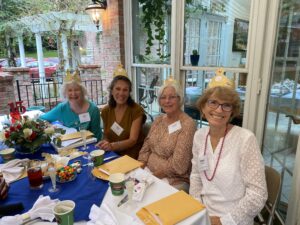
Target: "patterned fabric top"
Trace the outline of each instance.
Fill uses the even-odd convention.
[[[192,170],[190,181],[190,194],[197,199],[203,202],[206,206],[210,216],[219,216],[223,225],[253,225],[253,220],[263,207],[267,198],[267,190],[265,176],[264,162],[256,139],[253,133],[241,127],[235,126],[227,133],[224,143],[223,149],[215,176],[212,181],[208,181],[205,176],[204,172],[200,170],[199,157],[204,156],[205,138],[209,131],[208,126],[197,131],[194,137],[193,149]],[[214,152],[211,145],[210,136],[208,138],[206,156],[207,154],[208,167],[207,174],[210,178],[216,165],[221,147],[222,137]]]
[[[189,182],[189,176],[191,168],[192,148],[192,142],[193,138],[196,128],[195,121],[186,114],[182,113],[179,118],[181,125],[181,129],[169,134],[168,129],[168,125],[163,118],[166,115],[161,115],[155,119],[152,125],[148,135],[145,140],[143,147],[139,155],[139,160],[147,163],[147,167],[154,173],[161,170],[168,176],[166,177],[171,185],[176,184],[183,182]]]

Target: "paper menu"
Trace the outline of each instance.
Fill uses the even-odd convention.
[[[136,213],[139,218],[146,224],[155,225],[173,225],[179,222],[200,211],[206,207],[189,195],[183,191],[179,191],[146,206],[141,209]]]
[[[71,128],[64,126],[60,124],[56,124],[54,125],[58,128],[61,128],[65,130],[66,132],[65,134],[61,136],[61,138],[62,142],[61,147],[65,147],[73,145],[73,144],[78,142],[82,140],[81,134],[75,128]],[[87,144],[89,138],[92,138],[93,134],[93,133],[87,130],[86,132],[88,133],[86,134],[87,140]]]
[[[72,133],[64,134],[61,138],[61,140],[64,141],[75,139],[81,139],[81,133],[77,131],[76,131]],[[93,134],[93,133],[87,130],[86,131],[86,137],[88,138],[94,135]]]
[[[126,155],[119,158],[104,164],[103,164],[96,168],[94,168],[92,172],[94,176],[99,178],[101,179],[108,180],[110,174],[117,173],[123,173],[125,174],[132,170],[142,166],[142,163]]]

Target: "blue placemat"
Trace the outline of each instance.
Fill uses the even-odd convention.
[[[60,192],[56,193],[51,193],[47,190],[51,185],[50,179],[44,181],[44,187],[40,190],[31,190],[29,187],[29,183],[27,177],[18,181],[11,183],[9,191],[8,198],[0,203],[5,205],[15,203],[22,202],[25,209],[20,213],[24,213],[31,209],[33,205],[37,198],[41,195],[49,195],[51,199],[68,200],[72,200],[76,203],[75,212],[74,210],[75,221],[88,220],[90,209],[93,204],[100,206],[103,199],[108,188],[108,182],[93,178],[90,173],[90,169],[86,165],[80,174],[78,174],[75,180],[67,183],[59,184],[61,188]],[[19,158],[42,159],[41,153],[44,152],[55,154],[56,153],[54,149],[51,145],[43,145],[41,150],[34,154],[30,155],[26,155],[16,154],[16,157]],[[105,158],[108,157],[118,155],[113,152],[105,152]],[[95,145],[90,143],[88,152],[96,149]],[[88,161],[80,157],[70,161],[81,159],[83,165]]]

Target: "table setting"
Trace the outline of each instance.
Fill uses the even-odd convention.
[[[59,148],[50,143],[41,144],[39,149],[28,154],[13,151],[13,155],[8,158],[0,157],[0,171],[9,185],[8,197],[0,202],[0,207],[11,206],[15,207],[11,214],[0,218],[0,225],[21,224],[27,224],[44,225],[48,224],[71,225],[79,225],[83,224],[92,225],[140,225],[145,224],[150,220],[155,224],[178,224],[182,225],[201,224],[210,224],[206,209],[198,202],[191,200],[196,206],[189,212],[175,221],[169,222],[169,219],[156,217],[152,218],[148,210],[153,209],[152,205],[160,204],[162,200],[168,196],[172,199],[172,194],[180,194],[186,197],[183,202],[190,200],[190,196],[181,192],[154,176],[150,172],[140,168],[140,162],[127,156],[121,156],[111,151],[104,151],[95,146],[96,142],[92,143],[86,142],[84,137],[84,142],[78,146]],[[81,135],[86,136],[81,130]],[[186,210],[183,208],[178,211]],[[57,223],[53,222],[55,218]]]

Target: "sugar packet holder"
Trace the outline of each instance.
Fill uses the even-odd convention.
[[[153,183],[154,183],[154,179],[150,177],[146,177],[148,178],[143,178],[140,182],[135,185],[134,188],[133,192],[132,199],[136,201],[142,201],[144,195],[147,188]]]

